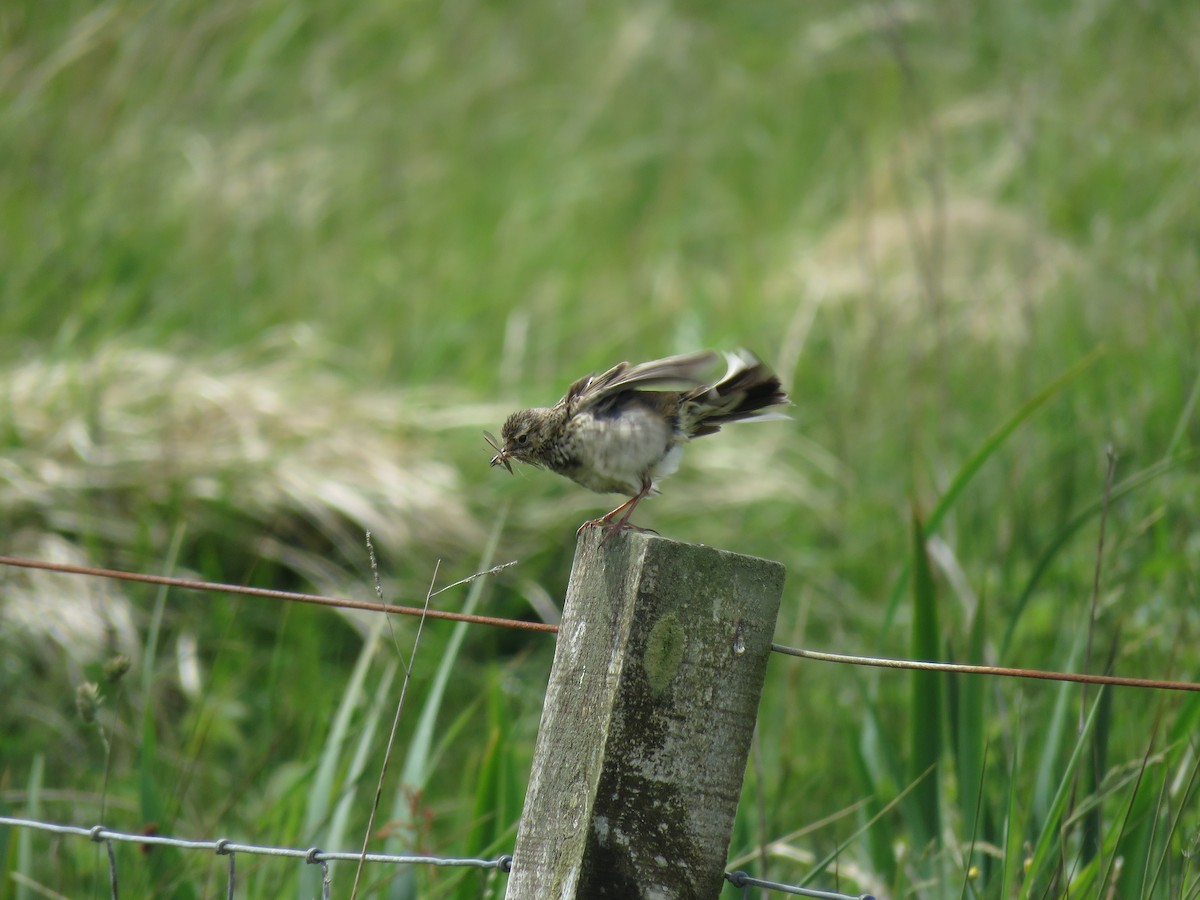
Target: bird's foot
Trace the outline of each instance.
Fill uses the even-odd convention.
[[[591,528],[601,528],[604,533],[600,543],[602,547],[614,534],[628,531],[658,535],[657,531],[632,524],[626,518],[615,521],[608,517],[602,517],[597,519],[586,521],[577,529],[577,536],[582,535],[585,530]]]
[[[643,477],[641,489],[636,495],[602,517],[583,523],[577,530],[577,537],[581,535],[585,529],[596,527],[604,529],[604,535],[600,543],[601,547],[613,534],[624,531],[648,532],[658,534],[651,529],[642,528],[631,524],[629,520],[639,502],[647,496],[652,488],[652,480],[648,477]]]

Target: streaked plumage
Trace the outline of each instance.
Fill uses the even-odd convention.
[[[596,492],[628,494],[630,499],[603,517],[585,523],[580,529],[601,525],[617,530],[633,527],[628,520],[640,500],[653,491],[657,480],[675,471],[684,445],[690,439],[716,433],[725,423],[773,416],[768,410],[790,403],[777,377],[752,354],[745,351],[725,354],[729,369],[716,383],[703,377],[721,358],[715,351],[704,351],[637,364],[622,362],[600,375],[589,375],[575,382],[553,407],[521,410],[509,416],[502,429],[502,445],[487,435],[496,453],[490,463],[511,469],[511,459],[552,470]]]

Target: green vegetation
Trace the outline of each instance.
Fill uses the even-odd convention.
[[[577,524],[609,502],[544,473],[490,471],[481,434],[516,406],[554,401],[573,378],[620,360],[744,344],[777,366],[796,399],[793,421],[740,426],[695,446],[638,520],[668,535],[781,560],[790,572],[777,640],[817,649],[1200,680],[1200,251],[1199,5],[1181,2],[635,3],[582,4],[13,0],[0,18],[0,553],[371,599],[364,530],[373,532],[385,599],[419,606],[428,591],[510,558],[519,565],[434,598],[435,605],[531,618],[564,593]],[[780,657],[773,660],[732,858],[759,875],[760,844],[773,841],[767,878],[904,897],[1197,897],[1199,696],[857,669]],[[196,838],[353,848],[361,841],[417,625],[300,606],[3,568],[0,582],[0,810]],[[546,636],[428,622],[420,636],[372,847],[485,856],[511,849],[553,646]],[[0,898],[105,895],[104,851],[89,841],[0,831]],[[222,859],[117,847],[124,896],[199,897],[223,892]],[[475,897],[504,885],[477,873],[366,867],[367,896]],[[291,861],[238,859],[239,897],[316,896],[319,873]],[[353,867],[338,866],[333,889],[348,897]],[[1117,455],[1110,501],[1104,504],[1108,444]],[[103,666],[118,653],[133,663],[122,679]],[[1094,592],[1101,521],[1108,530]]]

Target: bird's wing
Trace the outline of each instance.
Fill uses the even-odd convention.
[[[620,363],[600,375],[587,376],[572,385],[564,399],[573,413],[588,409],[620,392],[636,388],[655,387],[676,387],[686,389],[702,387],[709,383],[702,375],[718,361],[718,354],[711,350],[664,358],[631,366],[626,362]]]

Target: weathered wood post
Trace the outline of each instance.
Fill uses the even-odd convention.
[[[506,895],[507,900],[568,900],[572,898],[718,898],[784,579],[782,564],[639,533],[618,533],[602,544],[600,529],[588,529],[578,543]]]

